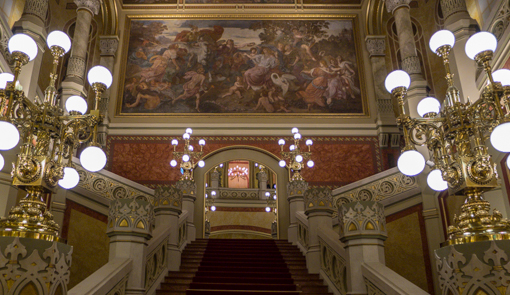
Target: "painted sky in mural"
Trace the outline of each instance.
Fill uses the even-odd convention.
[[[352,20],[172,20],[132,20],[128,48],[123,94],[120,111],[127,114],[204,113],[362,113],[363,110]]]

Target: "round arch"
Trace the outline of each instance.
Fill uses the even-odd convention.
[[[280,239],[287,239],[287,230],[290,224],[289,207],[286,196],[286,189],[289,178],[288,170],[279,166],[279,158],[273,154],[265,150],[250,146],[232,146],[215,151],[209,154],[204,157],[205,165],[203,168],[196,168],[194,172],[194,179],[197,185],[196,193],[196,197],[194,209],[194,223],[196,228],[197,238],[204,238],[205,190],[205,176],[208,171],[221,163],[236,159],[247,159],[262,163],[275,172],[277,176],[278,209],[278,226]]]

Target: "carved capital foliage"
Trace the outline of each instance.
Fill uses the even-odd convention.
[[[211,181],[218,181],[219,183],[220,179],[220,175],[221,176],[220,172],[219,172],[215,170],[216,171],[211,172]]]
[[[396,9],[404,6],[409,8],[409,3],[412,1],[410,0],[385,0],[386,7],[388,12],[391,13],[393,13]]]
[[[119,42],[119,38],[116,36],[101,36],[99,37],[100,41],[100,44],[99,44],[101,56],[115,56],[117,51]]]
[[[37,290],[37,294],[44,295],[51,295],[56,294],[58,290],[66,293],[67,287],[69,280],[73,248],[71,246],[57,242],[51,242],[26,238],[0,237],[0,294],[26,294],[23,292],[29,292],[24,288],[29,284]]]
[[[267,182],[268,180],[268,174],[263,170],[262,170],[256,174],[257,180],[260,182]]]
[[[386,219],[384,213],[384,206],[378,202],[374,201],[358,201],[355,202],[344,204],[339,208],[339,216],[340,238],[343,241],[362,238],[367,236],[376,237],[384,240],[387,236],[386,223]]]
[[[447,246],[439,249],[435,251],[436,261],[436,267],[438,271],[439,280],[439,284],[443,294],[459,294],[459,295],[479,293],[480,294],[508,294],[510,291],[510,241],[505,240],[501,241],[487,241]]]
[[[174,187],[163,186],[159,186],[155,191],[154,198],[154,202],[155,212],[163,210],[169,210],[174,211],[180,214],[182,210],[182,191]]]
[[[74,0],[74,3],[77,5],[78,9],[86,9],[90,11],[93,15],[97,15],[101,6],[102,2],[102,0]]]
[[[191,180],[179,180],[175,185],[176,188],[181,190],[183,196],[194,196],[196,192],[196,185],[195,181]]]
[[[290,181],[287,185],[287,193],[289,198],[297,196],[303,196],[305,192],[308,188],[308,183],[304,181],[300,180],[293,180],[295,181]]]
[[[305,210],[305,214],[309,215],[308,214],[314,211],[323,211],[332,213],[334,212],[333,205],[333,200],[332,196],[331,189],[323,187],[318,188],[313,188],[306,190],[304,196]]]
[[[499,8],[498,12],[492,21],[489,31],[493,33],[499,41],[503,36],[503,34],[510,22],[510,3],[507,1],[502,1]]]
[[[150,203],[142,199],[117,199],[112,201],[111,200],[109,211],[107,232],[108,236],[119,235],[137,235],[147,237],[151,237],[152,229],[154,222],[154,208]]]
[[[67,76],[73,76],[77,77],[81,79],[84,79],[84,75],[86,66],[86,62],[83,58],[75,56],[71,56],[68,61]]]
[[[370,35],[365,38],[366,43],[366,46],[370,57],[375,56],[385,56],[385,43],[386,37],[382,35],[381,36],[377,35]]]
[[[410,56],[402,60],[402,69],[410,75],[413,74],[420,74],[421,72],[421,67],[419,59],[417,56]]]
[[[466,0],[441,0],[440,2],[442,11],[443,13],[444,19],[446,19],[453,14],[459,12],[467,12]]]
[[[44,22],[45,22],[48,10],[48,5],[49,1],[47,0],[26,0],[23,12],[23,14],[29,14],[37,16],[39,18]]]

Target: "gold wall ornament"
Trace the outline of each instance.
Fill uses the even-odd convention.
[[[406,114],[405,107],[406,92],[410,85],[409,75],[402,71],[395,71],[389,74],[385,82],[386,87],[398,104],[399,114],[397,122],[403,129],[403,135],[406,143],[398,163],[399,170],[410,177],[421,173],[425,166],[425,158],[416,150],[415,146],[427,146],[431,159],[428,163],[432,170],[427,179],[429,186],[436,191],[448,190],[450,196],[457,195],[465,195],[465,202],[461,209],[461,214],[454,219],[457,224],[448,228],[448,241],[444,244],[455,244],[480,240],[507,239],[510,228],[510,222],[502,217],[496,209],[490,215],[490,204],[483,197],[483,193],[498,187],[498,176],[496,167],[485,143],[490,136],[492,145],[497,149],[504,152],[510,151],[509,147],[498,148],[496,130],[510,122],[510,104],[501,82],[494,80],[490,64],[497,42],[494,36],[487,32],[481,32],[472,36],[466,44],[466,54],[483,67],[488,79],[488,84],[483,88],[479,100],[462,102],[459,91],[455,86],[449,64],[449,54],[455,42],[455,37],[450,31],[438,31],[431,39],[430,44],[432,51],[442,58],[446,73],[447,91],[442,108],[436,98],[426,97],[418,105],[418,112],[423,118],[412,118]],[[421,162],[420,166],[416,162]],[[414,158],[410,159],[411,154]]]
[[[27,195],[14,207],[9,212],[9,216],[0,220],[0,232],[4,236],[28,237],[53,241],[58,239],[59,227],[46,207],[46,203],[50,195],[58,189],[58,184],[66,188],[71,188],[78,184],[78,174],[72,164],[73,151],[81,144],[90,141],[92,146],[97,146],[97,125],[104,119],[97,108],[102,94],[111,84],[112,78],[110,73],[106,68],[99,66],[91,69],[88,80],[95,92],[95,108],[86,115],[87,105],[83,98],[75,97],[74,101],[69,99],[66,103],[67,115],[59,105],[56,85],[59,60],[70,49],[71,41],[65,33],[53,30],[47,37],[48,46],[53,57],[53,65],[49,84],[44,93],[44,100],[27,98],[18,80],[22,67],[37,56],[37,45],[32,38],[24,34],[15,34],[8,43],[14,65],[14,75],[7,74],[5,89],[0,90],[0,121],[3,127],[0,133],[2,140],[9,140],[12,144],[1,149],[8,150],[20,143],[20,151],[11,171],[12,184],[26,191]],[[107,158],[100,149],[105,162],[99,164],[97,171],[103,168]],[[65,172],[67,168],[75,171],[66,177]],[[87,168],[89,161],[82,161],[82,165]]]

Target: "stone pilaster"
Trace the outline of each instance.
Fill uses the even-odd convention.
[[[321,227],[332,228],[332,215],[334,211],[333,206],[333,200],[330,188],[313,188],[307,190],[304,195],[305,213],[308,217],[308,249],[306,255],[307,268],[310,273],[319,273],[321,268],[320,261],[320,247],[318,237],[318,228]]]
[[[339,215],[340,239],[345,245],[348,263],[347,282],[348,294],[366,294],[367,292],[362,273],[361,265],[365,262],[376,262],[385,263],[384,256],[384,241],[387,237],[386,222],[383,205],[375,201],[358,201],[344,204],[339,209]]]
[[[4,294],[10,294],[14,295],[23,294],[43,294],[48,295],[63,294],[67,294],[67,285],[69,281],[73,247],[62,243],[28,238],[8,237],[0,237],[0,277],[1,275],[0,286]]]
[[[265,193],[267,188],[268,176],[267,172],[263,169],[261,169],[256,175],[256,177],[258,181],[260,191],[259,192],[259,199],[263,200],[264,198],[265,200]]]
[[[220,172],[215,169],[210,175],[211,175],[211,188],[218,188],[220,183]]]
[[[72,42],[71,55],[68,61],[68,66],[65,80],[62,84],[64,100],[71,95],[77,95],[86,96],[83,87],[86,82],[86,75],[85,70],[86,66],[87,54],[92,17],[98,13],[102,2],[102,0],[73,0],[77,6],[77,16],[74,35]]]
[[[117,199],[110,202],[107,230],[107,234],[110,238],[109,260],[116,258],[130,258],[133,262],[133,268],[130,273],[127,283],[126,294],[145,294],[145,266],[146,258],[144,254],[147,246],[147,242],[152,236],[152,230],[154,223],[154,208],[148,201],[141,199]]]
[[[196,197],[196,183],[192,180],[181,180],[176,183],[175,188],[182,190],[182,210],[188,212],[188,216],[186,222],[187,234],[188,242],[194,241],[196,238],[196,228],[194,224],[194,208]]]
[[[169,270],[178,272],[181,260],[181,255],[179,247],[179,216],[182,211],[182,191],[174,187],[165,187],[161,186],[155,190],[154,199],[155,225],[157,229],[171,227],[171,233],[168,241],[167,256],[167,266]]]
[[[296,212],[304,212],[304,194],[308,187],[308,183],[304,181],[297,181],[292,181],[287,184],[287,201],[289,202],[289,206],[290,224],[288,230],[288,240],[292,243],[296,243],[298,240],[298,227],[296,217]]]

